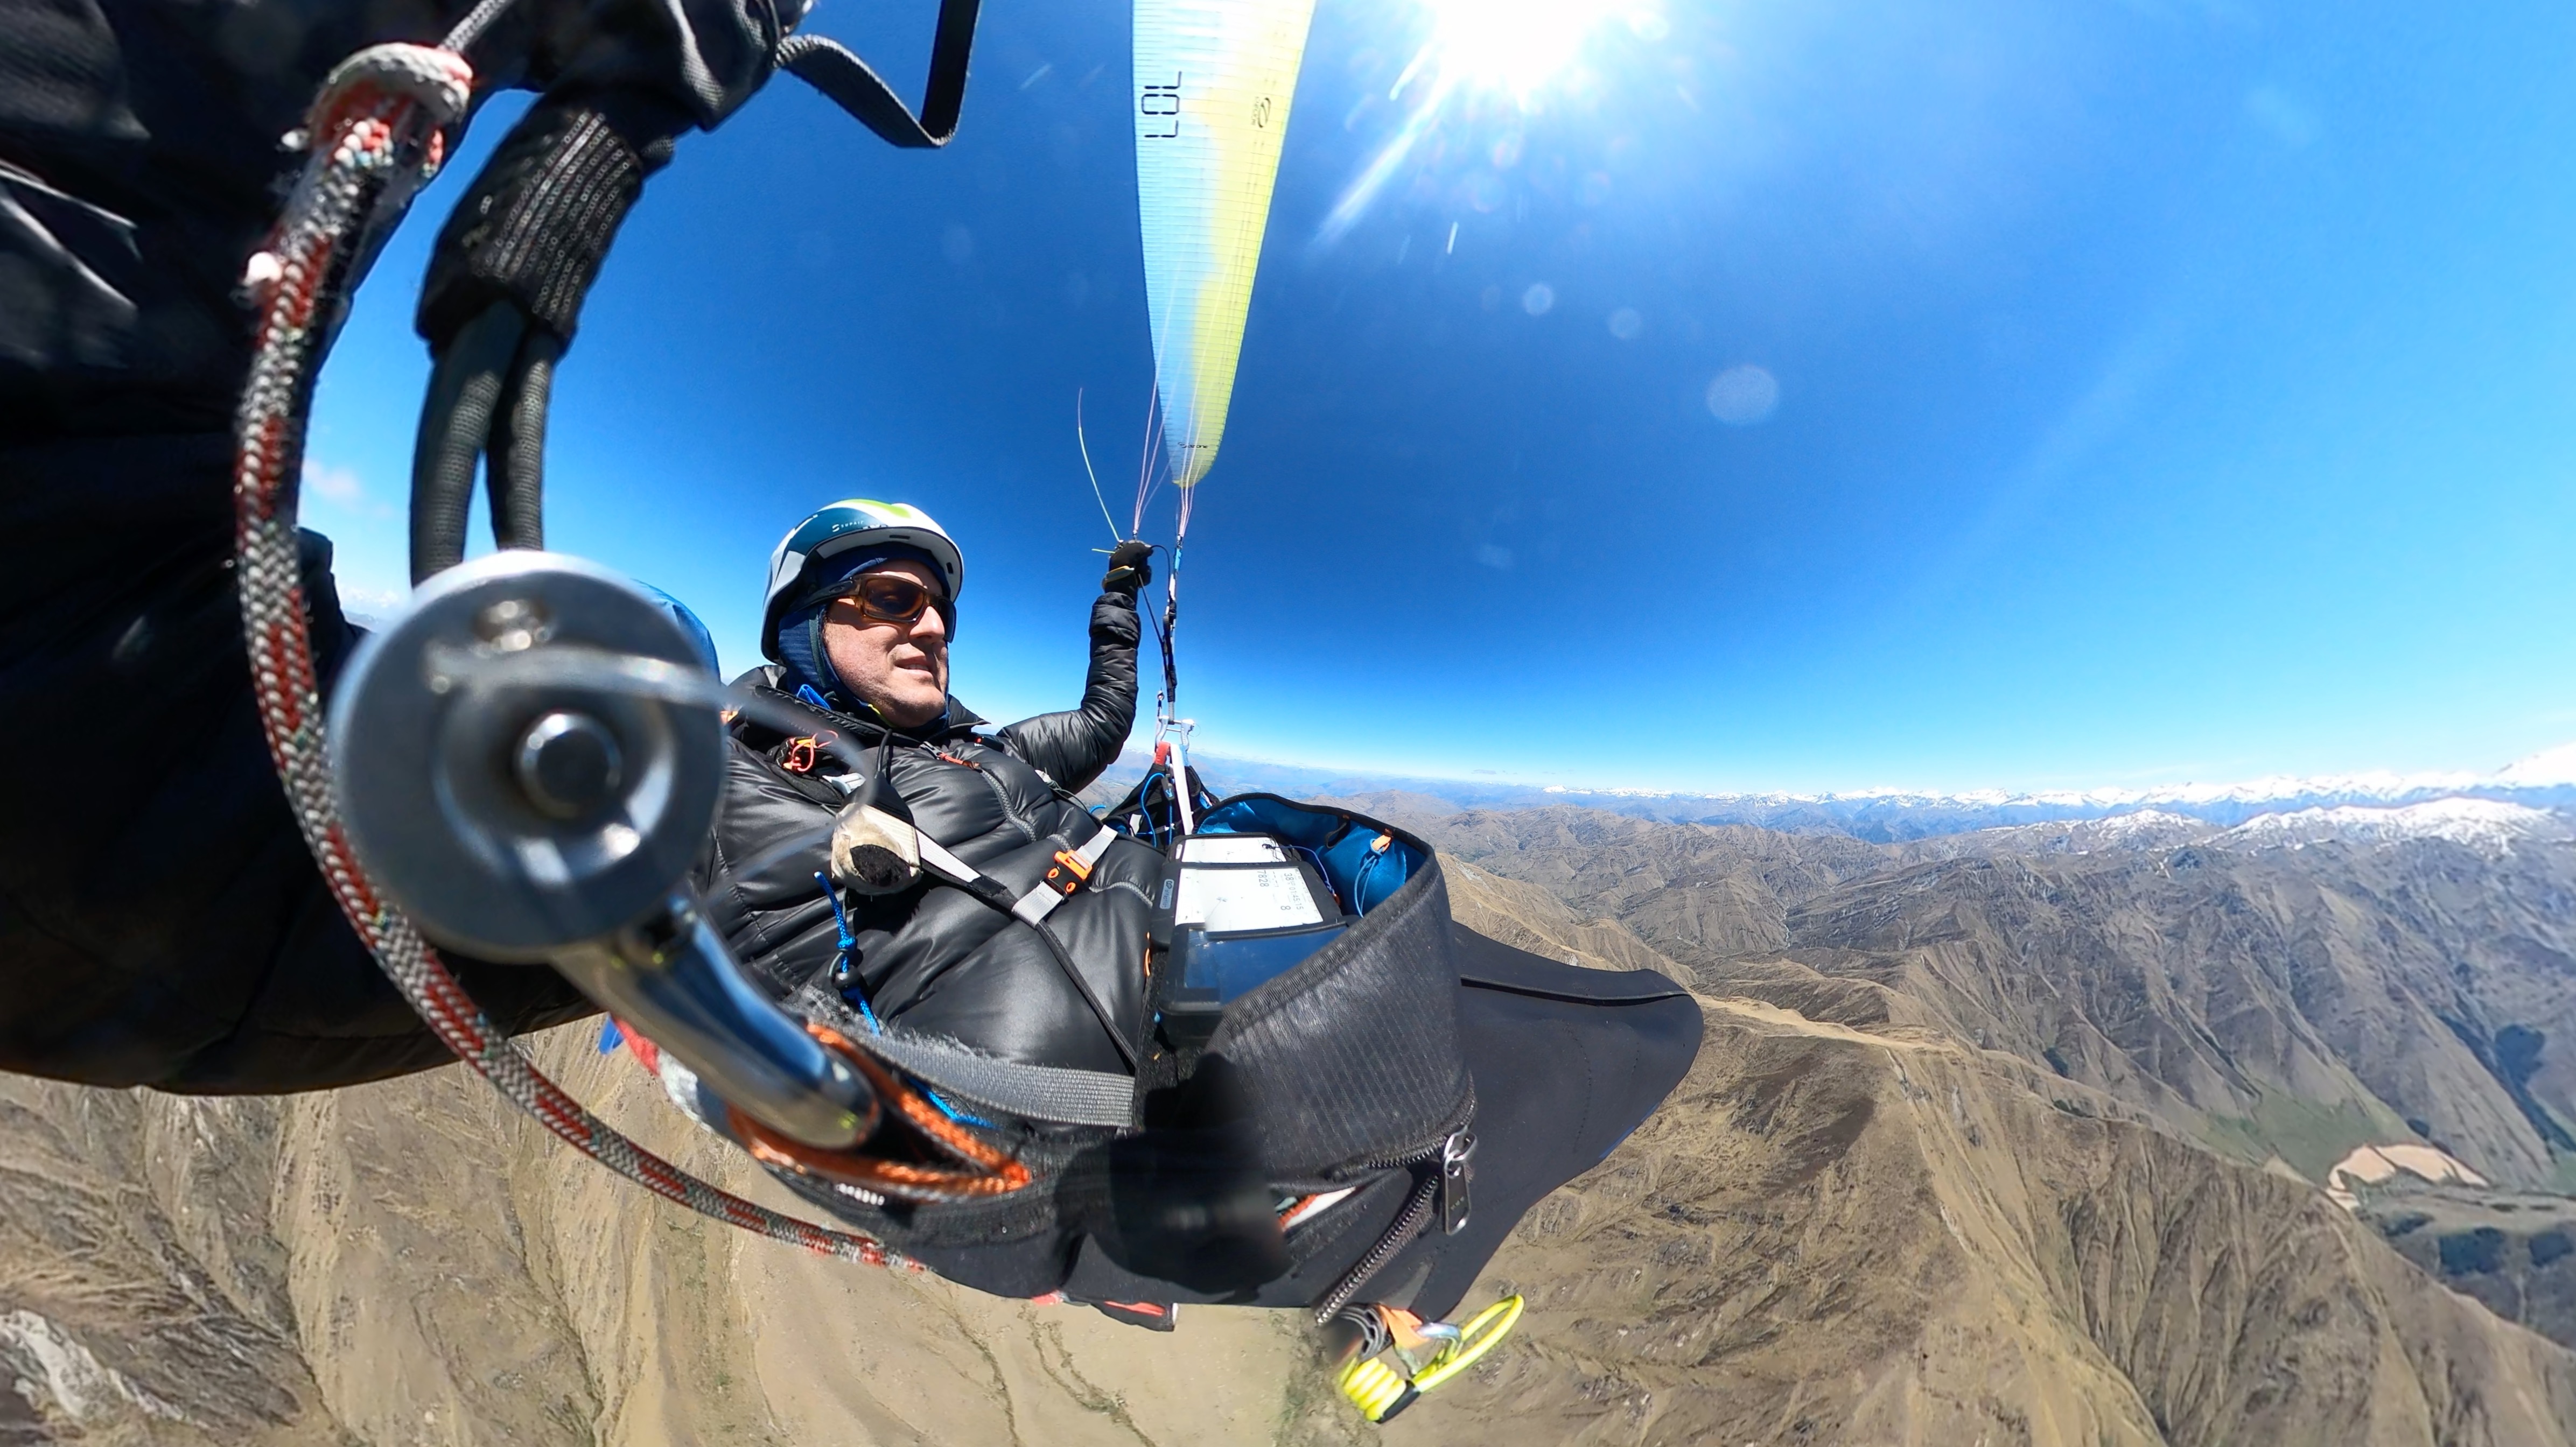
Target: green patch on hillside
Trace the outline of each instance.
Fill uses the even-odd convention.
[[[2256,1163],[2276,1154],[2310,1181],[2323,1184],[2328,1170],[2362,1145],[2410,1141],[2415,1135],[2393,1112],[2373,1101],[2368,1106],[2349,1101],[2329,1106],[2290,1095],[2266,1093],[2247,1116],[2204,1115],[2199,1135],[2203,1143],[2222,1153]]]

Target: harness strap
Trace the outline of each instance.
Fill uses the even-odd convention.
[[[1039,937],[1073,986],[1092,1010],[1131,1071],[1138,1065],[1136,1052],[1110,1011],[1044,920],[1049,913],[1080,886],[1117,835],[1104,826],[1078,850],[1059,850],[1047,878],[1021,896],[953,854],[926,833],[919,834],[921,863],[928,871],[990,906],[1028,925]]]
[[[1006,910],[1010,910],[1012,897],[1007,888],[956,856],[924,831],[918,841],[923,866],[942,879]]]
[[[1024,1064],[985,1056],[891,1029],[854,1043],[950,1095],[1023,1118],[1127,1129],[1137,1124],[1136,1080],[1128,1075]]]
[[[1102,826],[1091,839],[1077,850],[1056,852],[1043,880],[1020,897],[1012,907],[1012,914],[1027,923],[1036,924],[1088,880],[1093,868],[1117,835],[1113,830]]]
[[[1079,849],[1057,851],[1044,879],[1017,897],[1006,886],[975,868],[923,833],[919,840],[922,864],[935,875],[1030,925],[1037,925],[1082,885],[1118,834],[1103,826]]]

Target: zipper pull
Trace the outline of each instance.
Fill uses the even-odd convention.
[[[1463,1130],[1450,1135],[1442,1145],[1438,1194],[1438,1207],[1444,1233],[1454,1235],[1464,1229],[1470,1218],[1469,1180],[1471,1175],[1471,1158],[1476,1146],[1475,1138]]]

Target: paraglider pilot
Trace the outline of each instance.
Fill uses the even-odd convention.
[[[1148,851],[1128,844],[1099,859],[1087,885],[1047,919],[1075,970],[1068,972],[1038,934],[948,888],[835,897],[825,828],[861,782],[816,741],[828,729],[882,761],[884,802],[962,859],[1003,878],[1042,864],[1062,840],[1077,843],[1098,833],[1097,821],[1071,797],[1115,760],[1132,727],[1137,687],[1138,593],[1151,575],[1143,543],[1116,552],[1090,615],[1090,667],[1080,707],[994,729],[946,691],[964,569],[961,551],[924,511],[904,505],[852,499],[820,509],[787,535],[772,558],[763,639],[773,663],[738,682],[793,697],[816,713],[815,731],[800,738],[738,720],[724,806],[697,881],[706,910],[742,962],[781,996],[822,980],[882,1017],[1022,1063],[1126,1072],[1149,1029],[1141,971],[1154,870]],[[778,852],[801,835],[809,847]]]

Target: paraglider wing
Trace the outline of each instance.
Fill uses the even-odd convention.
[[[1136,0],[1134,53],[1140,221],[1167,462],[1172,480],[1186,489],[1207,474],[1221,440],[1280,155],[1314,0]]]

